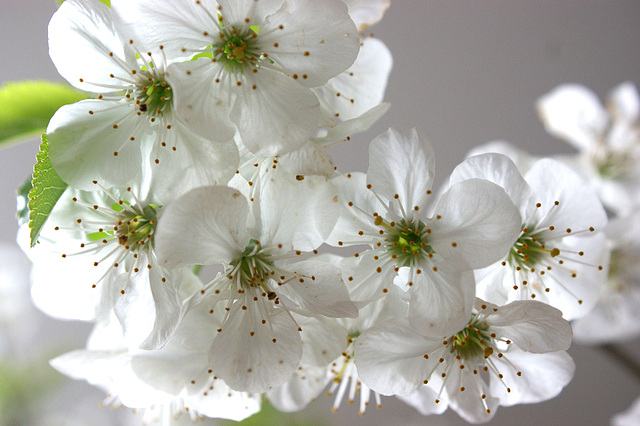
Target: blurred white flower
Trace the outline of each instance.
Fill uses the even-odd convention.
[[[614,88],[610,95],[605,109],[595,94],[585,87],[574,84],[561,85],[539,99],[537,105],[539,113],[547,129],[551,134],[567,141],[580,151],[576,161],[568,161],[575,171],[587,179],[595,188],[606,207],[618,213],[629,213],[632,208],[640,203],[640,97],[636,87],[629,81]]]
[[[626,217],[618,217],[611,220],[605,231],[610,252],[610,263],[606,286],[602,287],[598,302],[594,308],[588,315],[573,322],[574,340],[584,344],[596,344],[616,342],[622,342],[640,335],[640,262],[640,214],[636,213]]]

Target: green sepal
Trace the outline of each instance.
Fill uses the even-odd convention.
[[[79,101],[88,98],[85,94],[65,84],[42,81],[25,80],[27,81],[5,83],[0,89],[0,147],[10,145],[10,142],[15,142],[44,132],[51,117],[61,106]]]
[[[36,162],[34,169],[32,183],[32,188],[29,192],[28,196],[29,200],[28,204],[29,212],[30,244],[32,248],[36,243],[41,230],[57,202],[68,186],[57,174],[50,163],[47,138],[43,133],[40,149],[36,156]]]

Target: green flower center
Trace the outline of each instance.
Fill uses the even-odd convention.
[[[275,265],[270,255],[263,252],[260,244],[257,240],[251,239],[241,256],[230,263],[230,272],[226,275],[232,279],[239,289],[262,287],[267,293],[268,298],[272,301],[275,297],[275,293],[266,284],[267,280],[273,277],[275,273]]]
[[[544,241],[537,236],[527,231],[525,227],[522,234],[511,249],[508,258],[509,263],[515,267],[530,268],[540,263],[547,254],[554,258],[560,254],[560,250],[556,248],[550,249],[546,248]]]
[[[119,213],[117,221],[111,230],[100,229],[87,235],[90,241],[95,241],[102,240],[105,242],[116,239],[125,249],[133,252],[137,252],[145,247],[153,247],[153,240],[156,228],[158,211],[161,206],[151,204],[143,208],[122,207],[126,204],[129,207],[129,203],[125,201],[121,201],[112,205],[111,209]]]
[[[169,84],[162,78],[155,78],[147,71],[141,71],[147,83],[139,85],[134,93],[135,101],[138,107],[139,112],[154,116],[163,114],[170,111],[172,106],[172,90]]]
[[[606,179],[617,179],[625,176],[630,166],[629,161],[629,154],[616,152],[608,151],[600,155],[597,155],[595,159],[596,167],[599,175]]]
[[[397,262],[399,267],[409,266],[415,261],[435,253],[433,249],[428,243],[427,235],[431,232],[421,220],[416,223],[410,223],[403,219],[398,222],[387,222],[383,220],[381,216],[376,216],[374,223],[384,229],[385,234],[387,234],[385,248]]]
[[[467,361],[477,359],[481,357],[487,358],[493,354],[494,348],[494,340],[487,331],[488,327],[486,324],[476,322],[472,319],[469,325],[464,329],[451,338],[451,351],[462,360]]]
[[[262,52],[258,51],[257,34],[257,29],[252,28],[240,32],[234,28],[228,29],[223,28],[220,33],[220,41],[212,45],[212,54],[216,61],[221,62],[228,71],[235,72],[241,72],[243,68],[250,66],[255,67],[263,57]]]
[[[151,204],[143,208],[141,212],[137,213],[124,209],[121,212],[120,218],[114,228],[119,243],[129,250],[133,251],[137,251],[146,245],[153,244],[153,238],[157,222],[157,211],[159,206]]]

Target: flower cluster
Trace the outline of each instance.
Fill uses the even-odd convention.
[[[555,397],[573,377],[574,363],[566,352],[572,339],[571,320],[575,321],[577,337],[587,341],[597,333],[589,323],[602,324],[613,286],[623,288],[638,249],[627,215],[607,226],[606,208],[620,207],[620,216],[634,210],[638,197],[638,101],[630,84],[617,89],[611,121],[580,87],[560,88],[538,104],[550,132],[569,139],[584,150],[575,171],[558,159],[528,159],[507,147],[471,156],[456,168],[442,189],[433,189],[435,151],[421,131],[390,129],[370,142],[368,172],[339,173],[325,149],[371,127],[390,107],[382,100],[392,61],[385,44],[361,32],[381,19],[390,0],[111,0],[111,8],[96,0],[66,0],[49,23],[50,56],[61,75],[72,85],[91,94],[93,98],[59,108],[47,127],[51,166],[69,186],[58,200],[29,255],[34,264],[32,295],[38,307],[52,316],[96,323],[86,348],[62,355],[51,362],[57,370],[105,389],[106,403],[144,410],[145,421],[163,420],[185,412],[193,419],[215,417],[240,420],[260,410],[263,395],[282,411],[299,411],[325,390],[335,396],[334,408],[359,396],[361,414],[372,401],[380,407],[382,395],[394,395],[424,414],[442,413],[448,406],[469,422],[489,422],[499,405],[540,402]],[[207,280],[197,274],[204,265],[212,274]]]

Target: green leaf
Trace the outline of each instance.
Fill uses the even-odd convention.
[[[42,81],[28,81],[6,83],[0,89],[0,148],[17,139],[44,133],[50,119],[59,107],[88,98],[85,94],[65,84]]]
[[[68,186],[57,174],[54,170],[49,159],[47,136],[43,134],[39,152],[36,156],[36,162],[34,169],[32,184],[33,187],[29,193],[29,200],[28,207],[30,212],[29,214],[30,242],[32,248],[35,245],[41,230],[55,205],[60,197]]]

